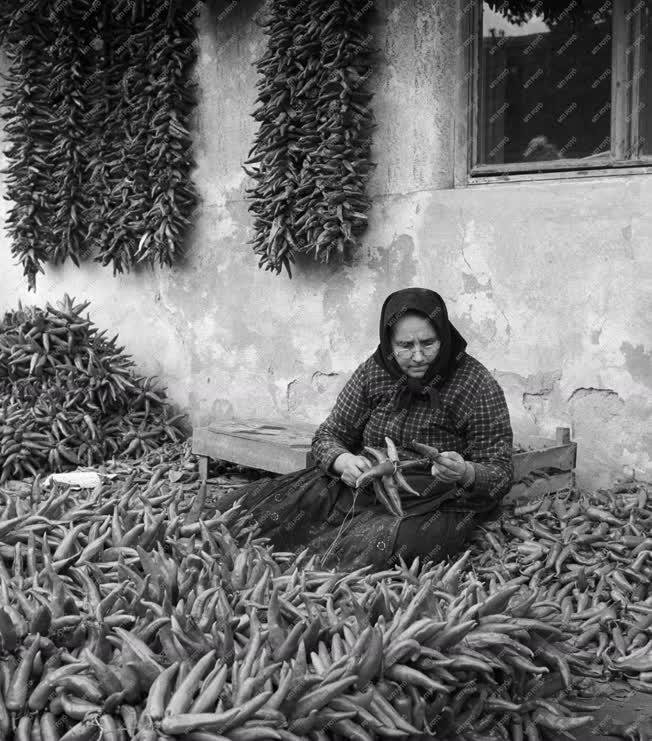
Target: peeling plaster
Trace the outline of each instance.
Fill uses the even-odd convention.
[[[632,404],[628,403],[613,389],[596,387],[581,387],[574,390],[567,401],[572,421],[573,438],[578,442],[578,460],[577,473],[580,478],[589,477],[593,486],[609,486],[620,475],[638,471],[641,475],[650,464],[649,451],[645,444],[643,432],[649,429],[649,422],[635,422],[631,410]],[[617,468],[608,463],[616,458],[621,463]],[[631,431],[630,437],[626,437],[622,431],[627,428]]]
[[[525,380],[527,391],[530,395],[548,395],[553,392],[561,380],[562,374],[561,368],[549,371],[543,371],[528,376]]]
[[[286,393],[287,411],[294,417],[301,418],[318,423],[323,421],[330,411],[334,400],[350,375],[337,372],[316,371],[309,375],[296,377],[287,384]]]
[[[568,403],[575,401],[589,397],[589,396],[603,400],[613,400],[617,399],[622,402],[618,393],[611,389],[589,387],[589,388],[582,387],[574,390],[568,398]]]
[[[559,382],[561,378],[561,370],[550,371],[533,374],[524,380],[525,389],[522,395],[522,405],[532,416],[535,422],[545,414],[550,414],[550,408],[559,395]]]
[[[460,325],[460,329],[470,342],[477,346],[481,346],[489,342],[496,342],[503,343],[509,338],[510,332],[509,322],[502,311],[498,310],[491,294],[486,292],[480,293],[476,292],[461,294],[449,301],[451,316],[455,316]]]
[[[484,230],[479,226],[474,218],[468,218],[462,222],[460,250],[463,261],[477,280],[480,285],[490,285],[492,269],[488,261],[488,256],[491,252],[495,239],[493,224],[483,223]]]
[[[482,285],[472,273],[463,272],[462,275],[464,291],[466,293],[474,293],[478,291],[490,293],[492,289],[490,280],[487,285]]]
[[[629,224],[622,228],[622,235],[624,240],[623,251],[624,255],[631,260],[635,259],[632,243],[632,226],[633,225]]]
[[[524,406],[528,406],[528,401],[533,398],[549,398],[551,391],[549,390],[541,390],[537,392],[524,392],[522,397]]]
[[[649,387],[652,387],[652,353],[644,351],[644,347],[641,343],[635,346],[626,341],[621,344],[620,348],[625,358],[625,366],[631,375],[633,379]]]
[[[337,378],[341,375],[336,372],[325,373],[320,371],[317,371],[312,374],[311,381],[312,385],[319,391],[322,392],[328,387],[329,383],[324,383],[322,379],[332,379]]]

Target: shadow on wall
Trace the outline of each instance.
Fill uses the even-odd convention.
[[[210,3],[207,3],[205,11],[209,20],[208,29],[209,36],[219,39],[223,47],[225,42],[235,41],[244,25],[253,20],[260,23],[265,7],[265,0],[214,0]]]

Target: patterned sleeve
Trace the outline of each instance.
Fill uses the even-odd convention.
[[[325,472],[330,473],[329,469],[334,461],[340,454],[353,451],[360,447],[362,439],[362,434],[370,413],[365,386],[365,369],[363,364],[358,367],[339,394],[332,410],[328,417],[317,429],[313,437],[311,451],[313,456],[317,463]]]
[[[472,486],[466,489],[458,501],[473,509],[482,510],[490,509],[501,500],[511,487],[513,474],[513,462],[512,457],[513,437],[508,410],[503,391],[497,382],[492,378],[484,386],[473,405],[473,410],[468,419],[467,434],[467,449],[464,457],[471,462],[475,470],[475,480]]]

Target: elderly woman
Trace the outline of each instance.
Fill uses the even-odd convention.
[[[284,476],[259,480],[238,492],[259,523],[262,530],[280,550],[308,547],[323,555],[323,565],[352,569],[369,563],[380,569],[401,555],[408,563],[417,555],[438,561],[459,551],[476,524],[489,517],[512,484],[512,432],[504,394],[488,370],[466,351],[466,342],[450,322],[444,302],[436,292],[421,288],[410,288],[392,293],[383,304],[380,321],[380,343],[374,354],[359,365],[338,396],[332,412],[316,431],[311,446],[316,465]],[[392,512],[379,502],[371,486],[355,489],[356,480],[374,465],[363,448],[384,448],[387,436],[397,445],[400,459],[421,457],[410,447],[415,440],[440,451],[421,473],[404,473],[415,494],[401,492],[402,515]]]

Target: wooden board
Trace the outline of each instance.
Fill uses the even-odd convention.
[[[192,452],[198,455],[237,463],[241,465],[277,473],[289,473],[311,465],[312,457],[310,452],[312,439],[316,426],[304,423],[285,424],[278,421],[256,420],[227,420],[223,422],[217,422],[205,428],[196,428],[193,432]]]
[[[312,465],[311,442],[317,426],[309,423],[258,419],[231,419],[218,421],[206,427],[197,428],[193,431],[192,452],[199,456],[232,462],[249,467],[280,474],[290,473]],[[556,439],[534,437],[523,442],[528,448],[536,446],[536,449],[514,453],[514,485],[508,496],[512,498],[521,498],[526,491],[529,497],[570,486],[571,473],[575,466],[577,445],[571,442],[560,444],[560,440],[569,438],[565,428],[560,428]],[[553,475],[548,479],[542,478],[533,483],[520,483],[523,478],[537,469],[552,469]]]

